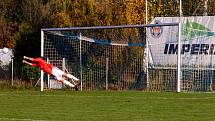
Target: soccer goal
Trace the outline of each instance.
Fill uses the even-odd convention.
[[[180,45],[180,28],[179,23],[155,23],[157,24],[137,25],[111,26],[85,27],[63,28],[49,28],[41,30],[41,56],[48,58],[51,63],[60,68],[63,68],[62,59],[65,59],[64,65],[68,72],[79,78],[81,81],[80,90],[133,90],[156,91],[170,90],[173,91],[180,91],[180,66],[180,54],[175,54],[173,60],[167,60],[167,56],[163,56],[162,53],[168,51],[163,49],[167,46],[165,41],[161,39],[162,34],[165,34]],[[45,88],[49,88],[47,78],[41,71],[41,92]],[[153,35],[153,41],[149,40]],[[176,51],[180,52],[180,48]],[[173,31],[166,31],[171,29]]]

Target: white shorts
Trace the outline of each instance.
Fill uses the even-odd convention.
[[[58,68],[57,67],[53,67],[55,68],[52,68],[52,73],[55,77],[57,80],[63,80],[64,79],[63,76],[64,72]]]

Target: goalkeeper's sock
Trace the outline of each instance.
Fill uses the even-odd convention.
[[[70,74],[67,74],[67,77],[75,80],[78,81],[79,79],[74,76]]]
[[[68,81],[66,80],[64,80],[63,83],[65,83],[65,84],[70,86],[71,87],[75,87],[75,85],[74,85]]]

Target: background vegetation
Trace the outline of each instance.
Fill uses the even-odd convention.
[[[0,5],[0,47],[7,47],[14,48],[16,57],[22,57],[23,55],[32,56],[40,56],[40,29],[50,27],[71,27],[86,26],[113,25],[136,24],[145,24],[145,0],[1,0]],[[179,16],[179,0],[148,0],[148,7],[149,11],[148,13],[149,21],[156,16]],[[215,0],[183,0],[183,16],[209,15],[215,15]]]
[[[62,27],[70,27],[93,26],[122,25],[129,24],[142,24],[146,23],[145,12],[145,0],[0,0],[0,48],[6,47],[13,48],[18,65],[23,55],[35,57],[40,55],[40,32],[41,28]],[[152,20],[155,16],[179,16],[179,0],[148,0],[148,21]],[[183,0],[182,8],[183,12],[183,16],[197,16],[206,15],[211,16],[215,15],[215,0]]]

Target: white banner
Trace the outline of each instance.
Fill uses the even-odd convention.
[[[203,16],[199,17],[181,17],[182,28],[181,43],[181,63],[184,65],[193,65],[212,66],[215,61],[215,16]],[[148,28],[147,33],[147,37],[149,49],[149,56],[152,58],[148,61],[154,65],[176,65],[177,63],[178,40],[178,26],[164,26],[160,27]],[[152,21],[152,24],[157,23],[164,23],[179,22],[180,17],[159,17]]]

